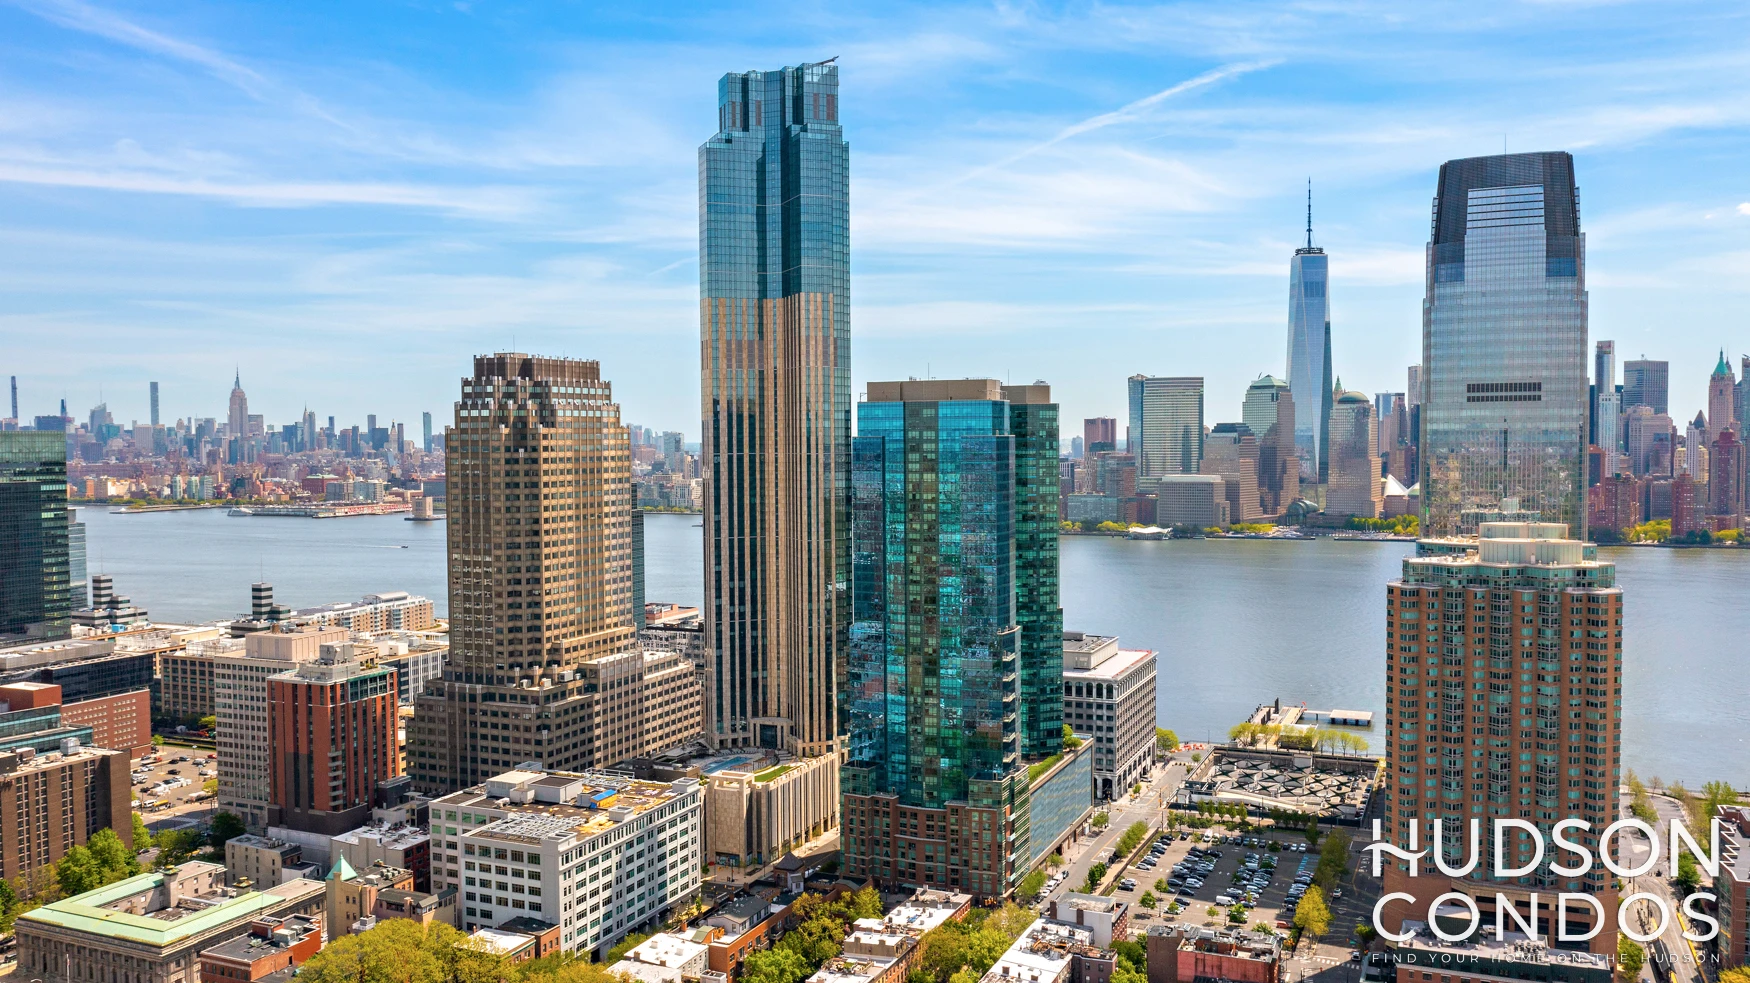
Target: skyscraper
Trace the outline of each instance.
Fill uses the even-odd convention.
[[[0,431],[0,640],[13,641],[67,638],[71,632],[71,599],[69,583],[69,545],[67,496],[66,437],[61,431]]]
[[[229,397],[227,424],[227,432],[230,437],[240,439],[248,438],[249,433],[248,418],[249,418],[247,397],[240,383],[240,370],[234,378],[234,385]]]
[[[1258,472],[1260,457],[1259,443],[1250,428],[1245,423],[1217,423],[1205,440],[1205,453],[1201,467],[1201,474],[1221,476],[1227,502],[1230,521],[1234,523],[1257,522],[1264,514],[1260,501]]]
[[[1547,835],[1556,822],[1572,817],[1590,822],[1590,832],[1567,835],[1596,853],[1600,832],[1617,817],[1622,727],[1623,591],[1614,584],[1614,564],[1598,561],[1592,545],[1569,539],[1560,524],[1483,522],[1479,541],[1429,544],[1439,548],[1404,558],[1401,578],[1387,586],[1386,774],[1406,777],[1384,787],[1385,837],[1399,846],[1410,842],[1410,824],[1419,824],[1418,844],[1430,844],[1432,823],[1439,822],[1447,862],[1462,866],[1472,820],[1482,826],[1482,851],[1489,851],[1489,821],[1507,816],[1533,823]],[[1515,883],[1495,883],[1485,876],[1447,878],[1424,856],[1417,877],[1396,863],[1385,874],[1384,891],[1408,893],[1417,900],[1387,904],[1380,922],[1394,932],[1406,917],[1425,919],[1430,901],[1448,890],[1470,895],[1481,910],[1481,924],[1494,924],[1497,890],[1513,899],[1529,922],[1553,925],[1558,892],[1588,893],[1603,905],[1602,912],[1568,904],[1569,930],[1583,934],[1600,914],[1609,912],[1591,951],[1615,954],[1616,889],[1601,864],[1574,878],[1551,871],[1562,859],[1545,855],[1543,863]],[[1510,863],[1530,862],[1531,839],[1514,835]],[[1527,911],[1527,892],[1538,892],[1540,911]],[[1487,675],[1487,691],[1472,689],[1468,679]]]
[[[1372,518],[1379,516],[1383,506],[1383,491],[1377,453],[1377,424],[1373,416],[1373,405],[1363,393],[1342,390],[1339,380],[1333,394],[1329,431],[1329,467],[1325,510],[1328,514]]]
[[[1138,374],[1128,379],[1130,452],[1136,456],[1138,481],[1166,475],[1199,473],[1204,435],[1203,397],[1205,380],[1201,377],[1149,377]]]
[[[707,737],[716,747],[757,747],[788,751],[822,776],[819,814],[809,824],[823,831],[836,823],[837,669],[849,618],[849,532],[846,516],[850,451],[848,154],[838,117],[838,68],[826,62],[724,75],[719,84],[719,129],[699,150],[702,401],[701,466],[705,477],[704,614],[707,639]]]
[[[1730,519],[1740,516],[1745,510],[1746,446],[1732,430],[1723,430],[1715,437],[1709,448],[1708,511],[1710,515]]]
[[[1258,482],[1260,507],[1266,516],[1277,516],[1299,497],[1299,468],[1295,448],[1295,406],[1290,386],[1287,381],[1265,374],[1248,387],[1242,406],[1242,420],[1258,441]]]
[[[1426,392],[1422,413],[1421,487],[1422,529],[1435,536],[1473,531],[1481,517],[1523,511],[1585,531],[1586,365],[1587,295],[1584,283],[1584,250],[1571,154],[1544,152],[1453,160],[1442,165],[1434,203],[1433,237],[1429,247],[1423,310],[1423,358]]]
[[[1023,697],[1023,609],[1033,604],[1020,585],[1057,556],[1020,548],[1026,503],[1019,476],[1056,452],[1016,431],[1017,410],[1055,409],[1045,385],[1003,388],[995,379],[870,383],[853,446],[852,511],[854,614],[844,696],[849,761],[843,772],[846,864],[854,876],[1001,896],[1025,870],[1028,817],[1028,781],[1021,750],[1029,712]],[[1059,645],[1058,679],[1036,698],[1056,705],[1056,750],[1061,749],[1061,629],[1049,639]]]
[[[1328,291],[1329,279],[1328,258],[1323,249],[1312,244],[1311,194],[1309,181],[1307,209],[1306,245],[1297,249],[1291,260],[1287,365],[1288,378],[1297,410],[1295,441],[1300,463],[1300,480],[1309,483],[1324,483],[1328,474],[1327,440],[1333,383],[1331,359],[1331,329]]]
[[[159,383],[152,380],[149,384],[150,414],[150,425],[155,428],[161,425],[160,414]]]
[[[1015,580],[1017,623],[1020,628],[1019,673],[1021,753],[1025,759],[1043,758],[1062,749],[1062,650],[1063,618],[1059,586],[1059,483],[1057,473],[1059,446],[1059,406],[1051,400],[1049,386],[1041,380],[1031,385],[1003,386],[999,394],[1008,404],[1008,428],[1015,441]]]
[[[1718,362],[1709,379],[1707,420],[1709,431],[1715,434],[1724,429],[1737,429],[1734,403],[1736,386],[1732,371],[1722,348]]]
[[[1669,363],[1665,361],[1642,359],[1623,362],[1622,411],[1637,405],[1650,406],[1656,413],[1667,413],[1669,408]]]
[[[475,357],[473,376],[463,379],[452,428],[446,432],[451,650],[443,676],[416,700],[416,717],[409,729],[408,771],[423,790],[446,791],[471,785],[529,760],[554,769],[596,765],[589,737],[597,695],[582,680],[584,664],[634,648],[630,455],[618,408],[596,362],[508,353]]]
[[[1615,393],[1615,375],[1614,342],[1610,340],[1600,340],[1595,344],[1593,377],[1589,392],[1590,399],[1589,414],[1589,441],[1595,445],[1603,445],[1598,436],[1600,431],[1598,422],[1599,400],[1605,393]]]
[[[429,453],[433,450],[433,431],[432,414],[428,411],[422,411],[422,451]]]
[[[1097,417],[1084,419],[1083,450],[1084,454],[1091,454],[1103,451],[1112,451],[1117,449],[1116,436],[1116,419],[1109,417]]]

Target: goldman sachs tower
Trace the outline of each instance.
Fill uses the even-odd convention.
[[[1583,240],[1572,156],[1565,152],[1540,152],[1453,160],[1442,165],[1433,206],[1433,235],[1428,250],[1423,318],[1422,529],[1432,535],[1474,534],[1480,522],[1499,519],[1566,523],[1577,538],[1585,538],[1585,460],[1587,417],[1587,301]]]
[[[706,667],[706,737],[716,749],[763,750],[794,764],[764,786],[784,800],[770,804],[771,814],[788,816],[784,830],[757,834],[758,846],[780,848],[836,825],[838,807],[837,675],[849,628],[850,324],[848,290],[848,150],[839,121],[838,67],[829,61],[766,71],[729,73],[718,83],[719,129],[699,149],[700,213],[702,463],[706,473],[704,536]]]
[[[1326,483],[1329,466],[1327,445],[1332,402],[1331,331],[1328,292],[1329,277],[1328,258],[1323,249],[1312,244],[1311,187],[1308,183],[1306,245],[1297,249],[1291,260],[1287,368],[1290,389],[1296,410],[1294,439],[1302,483]]]

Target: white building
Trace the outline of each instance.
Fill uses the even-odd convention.
[[[524,914],[559,925],[564,950],[600,956],[631,931],[660,920],[678,903],[698,893],[702,860],[702,792],[696,779],[657,784],[614,775],[509,771],[470,789],[437,798],[430,805],[432,891],[453,885],[460,894],[461,926],[465,931],[494,927]]]
[[[1111,955],[1099,951],[1095,946],[1092,931],[1084,927],[1040,918],[1032,924],[983,976],[981,983],[1064,983],[1084,976],[1076,971],[1076,960],[1091,959],[1105,963],[1109,975]],[[1095,972],[1095,978],[1108,978]]]
[[[1064,720],[1078,734],[1090,735],[1094,743],[1095,796],[1106,799],[1116,798],[1149,774],[1154,751],[1156,730],[1156,653],[1151,650],[1120,650],[1117,637],[1064,632],[1063,680]]]

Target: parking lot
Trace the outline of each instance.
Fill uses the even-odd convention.
[[[1269,836],[1212,833],[1208,840],[1202,831],[1181,831],[1162,838],[1122,876],[1135,884],[1127,889],[1122,879],[1116,896],[1130,903],[1134,922],[1183,920],[1200,923],[1210,919],[1207,911],[1212,905],[1224,909],[1219,920],[1226,922],[1226,909],[1237,903],[1246,906],[1246,926],[1263,922],[1282,931],[1293,917],[1290,899],[1299,894],[1293,886],[1298,875],[1305,874],[1308,881],[1318,855],[1306,849],[1308,841],[1298,833]],[[1160,902],[1152,911],[1139,903],[1143,893],[1152,892]],[[1184,907],[1175,914],[1168,909],[1174,902]],[[1268,846],[1273,840],[1279,847],[1273,851]]]
[[[210,810],[215,800],[203,792],[204,783],[216,776],[216,755],[207,749],[175,746],[166,744],[132,766],[131,784],[135,810],[149,820]]]

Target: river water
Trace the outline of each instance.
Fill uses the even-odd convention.
[[[1411,544],[1379,542],[1216,540],[1154,542],[1067,536],[1062,543],[1061,579],[1066,628],[1119,636],[1122,645],[1159,651],[1159,719],[1186,740],[1218,739],[1257,704],[1277,698],[1318,708],[1372,710],[1380,735],[1384,708],[1384,584],[1397,576]],[[445,610],[444,523],[413,523],[398,515],[322,520],[267,517],[231,518],[222,509],[122,516],[86,507],[89,568],[113,575],[116,587],[159,621],[196,622],[234,616],[248,610],[250,582],[272,582],[277,602],[295,607],[353,599],[370,592],[400,589],[430,597]],[[1616,562],[1625,597],[1624,764],[1642,774],[1696,786],[1716,778],[1750,786],[1750,603],[1750,550],[1602,549],[1600,557]],[[646,597],[687,604],[701,601],[701,533],[696,516],[652,514],[646,516]]]

